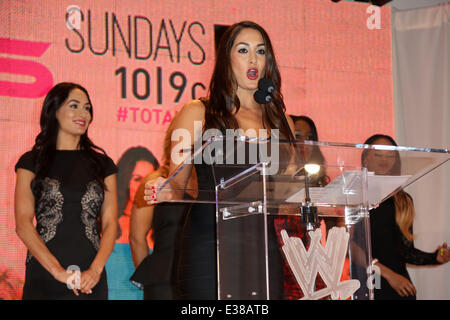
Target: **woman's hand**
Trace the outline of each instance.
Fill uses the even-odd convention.
[[[72,289],[72,290],[77,297],[79,295],[80,283],[80,271],[76,270],[66,270],[62,268],[59,268],[53,275],[53,277],[58,281],[67,285],[68,289]]]
[[[388,282],[391,286],[400,296],[405,297],[416,294],[416,289],[409,279],[399,274],[392,271],[391,270],[388,277],[385,277]]]
[[[167,179],[160,177],[157,178],[149,181],[145,184],[144,199],[149,205],[153,205],[159,202],[164,199],[161,199],[162,194],[158,194],[160,188],[167,180]],[[164,194],[166,194],[166,190],[167,186],[165,188]],[[160,195],[159,199],[158,200],[157,195]]]
[[[449,261],[450,261],[450,250],[448,250],[447,245],[448,244],[444,242],[443,245],[438,247],[437,257],[436,258],[437,262],[441,264],[446,263]]]
[[[95,271],[92,267],[87,270],[81,273],[81,281],[80,285],[82,294],[83,293],[90,294],[92,293],[92,288],[96,286],[100,279],[101,273],[100,271],[96,270]]]

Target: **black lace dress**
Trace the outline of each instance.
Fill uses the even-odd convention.
[[[40,236],[50,251],[56,258],[64,269],[86,271],[94,259],[98,251],[100,239],[97,227],[97,220],[104,198],[104,191],[101,185],[94,179],[94,172],[84,151],[72,150],[58,150],[48,175],[41,183],[35,184],[32,189],[35,199],[36,228]],[[25,282],[23,290],[23,299],[108,299],[108,292],[106,271],[102,272],[100,281],[93,289],[91,294],[81,294],[77,297],[67,285],[59,282],[52,277],[29,252],[26,259],[26,267]],[[16,170],[20,168],[35,172],[35,165],[31,152],[27,152],[20,158],[15,167]],[[104,178],[117,172],[117,168],[109,157],[101,156],[104,162]]]
[[[182,229],[185,216],[191,207],[189,203],[173,203],[161,203],[155,206],[154,211],[152,229],[153,227],[154,248],[153,252],[144,259],[137,268],[130,280],[137,286],[144,289],[144,300],[169,300],[178,299],[174,287],[176,267],[179,255],[179,237]]]
[[[428,253],[414,248],[414,243],[406,239],[401,232],[395,220],[395,208],[394,199],[391,197],[380,204],[380,206],[370,211],[370,216],[372,251],[372,256],[388,268],[410,280],[410,278],[406,268],[406,264],[423,265],[434,265],[439,263],[436,260],[437,251],[433,253]],[[415,300],[416,296],[401,297],[389,284],[382,276],[381,279],[381,287],[375,290],[375,300],[393,300],[402,299]]]

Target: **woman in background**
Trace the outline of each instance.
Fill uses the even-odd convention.
[[[186,212],[190,209],[190,204],[182,203],[160,203],[156,205],[148,205],[144,199],[145,183],[160,177],[164,178],[168,177],[170,161],[171,139],[174,121],[172,121],[167,130],[163,143],[163,161],[159,169],[149,174],[141,183],[135,196],[130,223],[130,243],[133,260],[136,270],[130,280],[140,288],[144,289],[144,300],[168,300],[177,299],[177,294],[174,286],[179,244],[179,237]],[[146,239],[151,229],[155,245],[150,255]]]
[[[326,171],[324,166],[325,162],[325,159],[323,155],[318,146],[313,146],[303,145],[303,153],[305,160],[305,162],[309,162],[321,165],[319,172],[311,177],[311,183],[315,186],[322,187],[328,184],[330,179],[326,174]],[[315,124],[313,120],[306,116],[302,115],[300,116],[290,115],[294,123],[296,140],[299,142],[310,141],[319,141],[318,132]]]
[[[32,150],[22,155],[15,167],[17,174],[15,194],[15,208],[16,232],[28,249],[23,299],[108,299],[108,285],[104,267],[113,247],[117,232],[116,166],[103,150],[92,143],[87,134],[88,128],[93,118],[93,107],[87,91],[78,84],[68,83],[59,83],[50,90],[44,101],[40,119],[41,131],[36,138],[36,142]],[[97,220],[100,216],[102,221],[101,232],[97,232]],[[32,223],[35,217],[37,222],[36,228]]]
[[[117,162],[118,202],[118,220],[119,224],[118,231],[118,236],[113,250],[106,266],[109,276],[109,293],[110,299],[119,300],[142,300],[142,292],[129,282],[129,278],[134,273],[134,268],[129,241],[129,234],[131,210],[137,189],[145,176],[159,168],[159,163],[152,153],[145,147],[138,146],[129,148],[125,151]],[[153,247],[151,236],[147,238],[149,248]]]
[[[321,166],[318,173],[309,177],[311,186],[316,187],[322,187],[328,184],[329,180],[324,166],[325,160],[318,146],[305,145],[301,144],[299,150],[302,154],[303,159],[305,163],[313,163]],[[281,247],[282,243],[280,231],[285,229],[291,237],[294,236],[304,240],[306,232],[304,224],[300,216],[292,215],[280,215],[275,218],[275,228]],[[312,119],[306,116],[302,116],[290,115],[295,127],[295,136],[297,142],[312,141],[318,141],[318,132]],[[284,278],[284,294],[283,299],[294,300],[301,299],[304,295],[289,265],[286,261],[283,268]],[[326,230],[333,226],[327,226],[322,218],[320,222],[320,227],[322,231],[322,243],[325,244],[326,238]],[[315,283],[316,290],[325,288],[325,284],[319,275]],[[331,221],[330,217],[327,221]]]
[[[413,222],[415,214],[413,200],[409,194],[402,190],[383,202],[377,208],[370,210],[370,221],[372,249],[372,255],[381,271],[381,285],[379,289],[375,288],[375,300],[396,300],[401,299],[416,300],[416,289],[412,283],[406,268],[406,264],[423,265],[433,265],[445,263],[450,260],[450,254],[445,243],[432,253],[426,253],[414,247],[414,235],[412,231]],[[362,155],[362,163],[369,171],[379,175],[401,175],[401,164],[399,152],[371,149],[365,149]],[[366,140],[364,144],[397,146],[396,142],[388,135],[376,134]]]
[[[129,243],[128,236],[131,212],[136,192],[143,179],[148,175],[159,168],[159,163],[151,151],[144,147],[139,146],[135,147],[131,147],[124,152],[117,163],[117,167],[118,171],[117,176],[118,188],[119,232],[118,243]]]

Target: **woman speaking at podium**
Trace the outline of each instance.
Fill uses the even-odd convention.
[[[203,132],[208,129],[218,129],[225,135],[225,129],[241,129],[245,131],[253,129],[257,132],[261,129],[266,129],[269,137],[271,129],[279,129],[280,138],[293,140],[294,126],[291,119],[284,114],[285,106],[280,92],[281,82],[280,75],[271,43],[266,31],[256,23],[245,21],[234,24],[227,29],[221,39],[217,52],[216,62],[210,84],[208,97],[191,101],[184,105],[174,123],[174,129],[186,129],[190,134],[191,140],[187,144],[194,145],[194,122],[201,122]],[[179,299],[217,299],[216,230],[215,205],[195,203],[187,216],[181,236],[177,283]],[[254,95],[258,88],[258,83],[261,78],[268,78],[274,83],[275,89],[270,103],[260,104],[255,101]],[[199,188],[215,190],[210,166],[205,164],[195,165]],[[150,181],[146,186],[146,200],[152,202],[153,187],[157,189],[161,181],[158,183]],[[282,279],[270,287],[282,294]],[[170,162],[170,173],[176,168],[176,163]],[[274,259],[282,259],[278,248],[279,256]],[[270,232],[274,233],[273,223]],[[281,260],[277,263],[282,266]]]

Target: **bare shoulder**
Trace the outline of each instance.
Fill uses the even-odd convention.
[[[202,101],[198,100],[191,100],[183,106],[176,116],[175,123],[175,128],[183,127],[186,128],[192,126],[195,121],[199,121],[203,122],[205,117],[205,106]]]
[[[201,117],[203,120],[205,111],[205,106],[201,100],[195,99],[197,100],[192,100],[185,104],[182,108],[180,112],[181,113],[188,115],[191,117]]]

